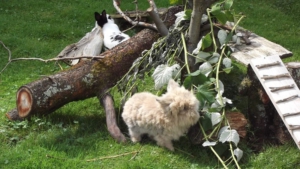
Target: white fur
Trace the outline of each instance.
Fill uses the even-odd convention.
[[[122,33],[117,25],[118,24],[115,24],[114,20],[107,15],[107,18],[108,22],[103,25],[102,29],[104,37],[104,45],[109,49],[110,49],[123,42],[129,39],[130,37],[126,34]],[[122,41],[115,41],[116,36],[120,36],[124,38]]]
[[[184,87],[180,87],[172,78],[168,84],[167,93],[159,97],[147,92],[138,93],[134,95],[125,103],[123,112],[122,117],[128,127],[130,135],[132,142],[140,142],[142,134],[147,134],[156,141],[158,145],[168,148],[169,150],[174,151],[174,148],[172,144],[172,140],[177,140],[187,132],[189,128],[193,125],[198,121],[200,116],[198,112],[199,108],[199,102],[192,92],[188,91]]]

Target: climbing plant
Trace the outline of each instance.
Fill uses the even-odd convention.
[[[236,31],[238,23],[245,17],[242,15],[236,14],[232,8],[233,0],[225,0],[216,3],[206,10],[201,19],[201,28],[205,25],[209,27],[205,34],[201,33],[202,36],[196,47],[192,53],[188,52],[187,45],[188,34],[191,18],[192,10],[185,8],[185,10],[176,14],[177,18],[173,26],[170,27],[168,35],[160,38],[157,42],[153,43],[151,49],[144,51],[140,57],[136,59],[128,73],[118,82],[117,86],[123,97],[123,102],[130,96],[133,88],[138,85],[138,79],[143,78],[145,74],[151,74],[158,94],[163,92],[167,83],[171,78],[176,79],[186,88],[193,91],[200,102],[201,117],[199,122],[199,126],[203,134],[203,142],[202,146],[211,149],[225,169],[232,163],[238,168],[240,168],[238,162],[243,156],[243,151],[238,148],[239,139],[239,135],[236,130],[232,129],[225,116],[226,109],[226,105],[233,104],[231,100],[224,95],[225,86],[220,79],[220,76],[225,76],[233,70],[232,62],[230,56],[234,46],[241,44],[241,35]],[[220,156],[228,149],[230,156],[225,160]],[[191,66],[188,60],[190,56],[196,61]],[[190,67],[195,65],[199,66],[197,70],[191,70]],[[227,22],[229,22],[234,26],[229,27]],[[179,2],[172,0],[171,4]]]

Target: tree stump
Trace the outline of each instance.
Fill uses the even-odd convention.
[[[264,143],[272,143],[279,144],[277,143],[283,144],[293,139],[292,138],[276,110],[273,104],[267,94],[256,75],[249,64],[247,70],[247,75],[241,83],[239,90],[240,94],[248,97],[248,111],[245,116],[249,119],[250,125],[250,129],[252,134],[248,136],[249,142],[253,143],[252,145],[255,149],[259,151]]]
[[[293,78],[299,89],[300,87],[300,62],[288,62],[290,63],[286,63],[286,67],[289,72]]]

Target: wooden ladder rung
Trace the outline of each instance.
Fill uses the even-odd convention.
[[[277,62],[263,64],[257,65],[256,66],[258,69],[272,66],[280,65],[280,62],[279,61],[275,61]]]
[[[288,73],[283,73],[285,74],[271,75],[262,75],[264,76],[260,78],[262,79],[266,79],[264,80],[270,79],[274,79],[286,77],[290,77],[290,74]]]
[[[291,130],[295,130],[300,129],[300,125],[289,125],[289,129]]]
[[[291,116],[298,115],[300,114],[300,112],[294,112],[292,113],[286,113],[281,116],[286,117]]]

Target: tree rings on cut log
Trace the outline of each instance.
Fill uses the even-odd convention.
[[[17,93],[17,108],[19,116],[22,118],[27,116],[31,110],[32,105],[33,101],[33,99],[30,91],[26,88],[21,88]]]

